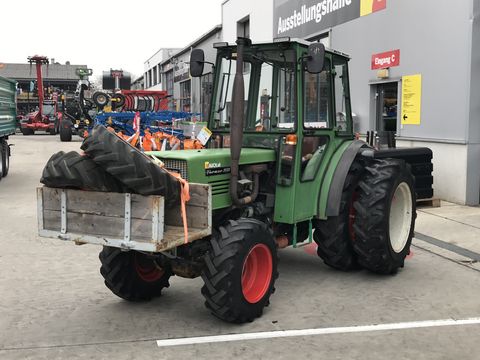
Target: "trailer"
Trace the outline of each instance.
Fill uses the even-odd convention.
[[[16,85],[15,81],[5,78],[0,76],[0,180],[8,174],[9,168],[9,158],[11,154],[10,147],[8,143],[9,136],[14,135],[15,133],[16,117]]]

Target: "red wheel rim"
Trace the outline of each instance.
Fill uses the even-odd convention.
[[[256,303],[262,299],[267,292],[269,288],[272,276],[273,263],[271,251],[265,244],[256,244],[249,252],[244,261],[241,280],[242,282],[242,291],[245,298],[249,303]]]
[[[164,275],[165,271],[156,265],[154,261],[147,258],[143,256],[139,256],[136,254],[134,258],[134,264],[135,270],[140,279],[146,282],[154,282],[160,279]]]

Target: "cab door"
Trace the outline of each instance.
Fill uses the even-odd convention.
[[[334,117],[333,88],[331,58],[326,56],[324,71],[318,74],[311,74],[305,71],[303,72],[302,81],[301,97],[299,97],[299,109],[298,140],[295,185],[294,216],[294,222],[304,221],[312,218],[317,213],[316,198],[321,180],[321,170],[332,154],[335,121]]]
[[[338,157],[353,140],[353,130],[351,112],[348,71],[348,58],[334,54],[327,54],[324,71],[319,74],[304,73],[303,80],[304,101],[302,110],[303,126],[300,130],[301,145],[298,150],[298,174],[295,201],[295,222],[305,221],[320,215],[321,201],[326,204],[329,192],[320,194],[323,184],[329,184],[338,161]]]

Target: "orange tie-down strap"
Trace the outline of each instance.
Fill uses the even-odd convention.
[[[175,172],[170,171],[164,168],[163,162],[161,162],[157,157],[151,156],[156,164],[164,170],[174,177],[180,182],[181,190],[180,196],[181,198],[181,213],[184,231],[184,243],[187,244],[188,242],[188,226],[186,212],[186,204],[190,199],[189,184],[187,180],[182,178],[180,174]]]
[[[166,171],[171,175],[179,180],[181,188],[181,213],[184,231],[184,235],[185,243],[186,245],[188,242],[188,226],[186,212],[186,202],[190,201],[189,185],[188,181],[182,178],[180,174],[175,172],[167,171],[169,170],[163,169]]]

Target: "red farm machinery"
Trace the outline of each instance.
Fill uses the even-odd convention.
[[[38,97],[38,109],[28,114],[25,118],[20,121],[20,126],[21,132],[25,135],[32,135],[37,131],[45,131],[53,135],[57,134],[62,115],[58,110],[58,103],[56,98],[49,99],[45,99],[42,71],[42,66],[50,64],[48,58],[44,56],[35,55],[28,58],[30,65],[35,64],[37,81]]]

